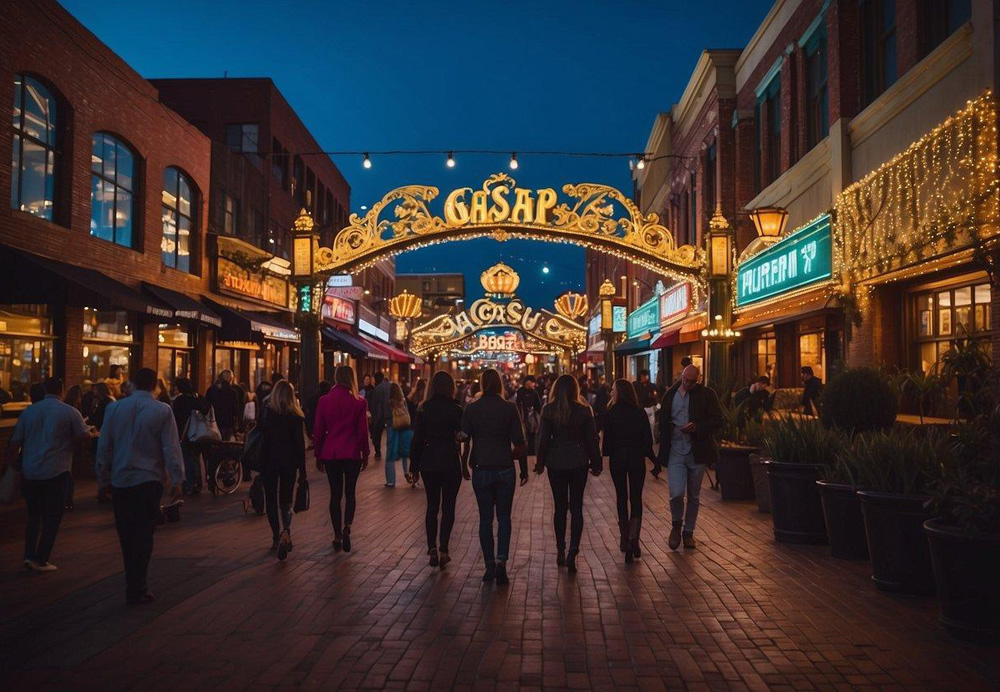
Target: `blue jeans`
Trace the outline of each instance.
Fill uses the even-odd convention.
[[[508,557],[511,534],[511,514],[516,481],[516,474],[513,468],[502,469],[478,468],[473,471],[472,483],[477,499],[480,515],[479,534],[484,560],[487,566],[497,561],[505,561]],[[498,526],[496,554],[494,552],[493,521],[495,512]]]
[[[671,449],[667,469],[672,521],[675,525],[683,522],[683,529],[685,533],[694,533],[699,509],[700,490],[706,469],[706,465],[695,463],[693,454],[682,455]],[[687,505],[686,510],[684,500],[686,492],[687,498]]]
[[[396,475],[395,461],[402,459],[402,468],[404,474],[408,472],[409,462],[409,450],[413,435],[413,430],[395,430],[390,427],[388,431],[385,464],[386,484],[395,485]]]

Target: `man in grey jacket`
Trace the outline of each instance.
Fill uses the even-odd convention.
[[[381,459],[381,445],[382,435],[391,417],[391,410],[389,400],[389,396],[391,385],[382,372],[377,372],[374,377],[375,385],[368,403],[371,419],[370,428],[372,444],[374,449],[374,455],[376,459]]]
[[[102,490],[111,483],[116,528],[122,548],[126,578],[126,604],[149,603],[153,598],[147,587],[147,573],[153,547],[153,538],[165,481],[172,481],[172,499],[180,500],[184,475],[184,463],[175,421],[170,406],[153,398],[152,392],[156,384],[156,373],[147,367],[136,371],[133,381],[135,391],[128,397],[115,402],[108,407],[98,446],[95,471]]]

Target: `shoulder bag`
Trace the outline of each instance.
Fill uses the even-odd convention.
[[[411,424],[411,422],[408,409],[404,401],[403,405],[395,406],[397,405],[392,406],[392,428],[395,430],[407,429]]]
[[[184,441],[192,445],[204,444],[221,441],[222,437],[216,422],[214,408],[209,407],[207,413],[196,410],[192,411],[185,427]]]

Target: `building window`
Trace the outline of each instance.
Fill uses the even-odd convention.
[[[163,236],[161,243],[162,264],[187,272],[191,272],[191,252],[194,228],[192,185],[187,176],[175,167],[169,167],[164,170],[164,180],[162,198]]]
[[[227,235],[235,235],[239,226],[239,206],[238,201],[233,196],[223,192],[221,196],[222,216],[222,222],[223,232]]]
[[[300,206],[303,205],[303,199],[304,177],[302,159],[296,155],[293,162],[293,169],[292,184],[290,192],[291,196],[298,202]]]
[[[989,283],[976,284],[917,294],[914,298],[920,367],[923,372],[930,372],[949,349],[954,339],[968,336],[989,339],[991,331],[991,291]]]
[[[774,332],[770,332],[761,335],[757,340],[757,376],[764,375],[770,377],[772,387],[777,387],[776,346],[776,338]]]
[[[194,343],[194,334],[183,325],[175,324],[160,324],[158,334],[158,375],[163,378],[172,389],[178,377],[190,378],[192,371],[192,358]]]
[[[688,243],[692,243],[696,242],[697,228],[697,181],[696,174],[692,172],[690,176],[689,203],[689,214]]]
[[[271,166],[272,176],[282,190],[288,191],[288,153],[282,146],[278,140],[274,138],[272,144],[272,155]]]
[[[780,73],[777,73],[758,97],[757,105],[758,139],[757,153],[758,167],[758,189],[762,189],[779,177],[781,170],[781,105]]]
[[[225,135],[226,145],[233,151],[245,154],[255,165],[259,164],[259,129],[256,123],[250,124],[226,124]]]
[[[928,54],[971,18],[971,0],[924,0],[921,4],[924,14],[922,18],[923,33],[922,40],[922,57]]]
[[[829,127],[828,122],[827,46],[825,26],[814,33],[804,47],[805,53],[807,113],[807,145],[810,150],[827,136]]]
[[[45,304],[0,304],[0,386],[8,403],[4,405],[6,411],[24,409],[30,402],[29,390],[32,384],[42,382],[53,373],[53,341],[51,324]]]
[[[704,211],[706,215],[712,215],[716,206],[716,181],[717,153],[716,144],[714,143],[707,147],[705,157],[705,170]]]
[[[261,211],[251,207],[249,217],[249,223],[248,236],[247,240],[256,246],[265,249],[266,231]]]
[[[128,378],[129,363],[132,356],[132,348],[135,344],[135,334],[129,319],[128,313],[121,311],[103,311],[85,308],[83,326],[83,375],[85,379],[97,382],[114,375],[124,380]]]
[[[895,23],[895,0],[862,0],[862,21],[863,87],[862,97],[864,106],[869,104],[895,82],[897,77],[897,55]]]
[[[812,332],[799,335],[799,367],[812,367],[814,375],[822,381],[826,381],[825,372],[824,343],[824,336],[823,332]]]
[[[91,235],[127,247],[134,247],[134,234],[135,156],[126,144],[109,134],[97,133],[92,138],[92,152]]]
[[[55,202],[55,166],[59,154],[58,147],[57,117],[58,107],[56,99],[45,86],[30,76],[17,74],[14,80],[11,207],[52,221]]]
[[[315,176],[312,170],[307,167],[306,170],[305,195],[305,207],[310,213],[315,216]]]

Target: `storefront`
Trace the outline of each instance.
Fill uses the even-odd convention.
[[[844,332],[843,308],[835,292],[837,271],[834,262],[831,216],[824,214],[788,234],[762,251],[741,259],[736,271],[735,302],[733,329],[741,332],[736,351],[738,379],[742,382],[761,375],[769,376],[773,388],[786,389],[801,387],[800,369],[807,366],[824,382],[830,374],[832,366],[843,360]]]
[[[48,305],[12,305],[0,305],[0,391],[0,407],[5,411],[19,410],[28,405],[30,384],[40,382],[53,373],[54,346],[55,340]]]
[[[182,293],[144,282],[142,287],[145,291],[173,309],[174,321],[158,323],[157,340],[157,373],[172,389],[177,378],[189,378],[197,386],[201,383],[207,384],[210,380],[209,370],[212,364],[204,363],[210,353],[207,347],[213,343],[222,323],[221,318],[207,306]]]
[[[674,285],[659,295],[659,335],[651,342],[650,349],[660,353],[660,384],[666,386],[675,381],[680,375],[682,359],[690,358],[692,364],[702,370],[704,363],[704,344],[700,335],[706,324],[704,305],[694,306],[692,286],[688,281]]]
[[[641,372],[648,370],[651,382],[657,383],[660,371],[660,363],[659,352],[652,347],[652,342],[658,338],[660,327],[660,296],[656,295],[628,315],[627,323],[626,340],[615,349],[616,354],[625,356],[625,366],[624,376],[631,381],[637,381]]]
[[[600,377],[605,377],[605,355],[606,345],[601,328],[601,315],[599,310],[588,322],[587,343],[587,349],[580,356],[580,361],[589,372],[589,378],[595,381]],[[623,305],[614,305],[612,309],[612,340],[617,341],[620,335],[627,331],[627,308]]]

